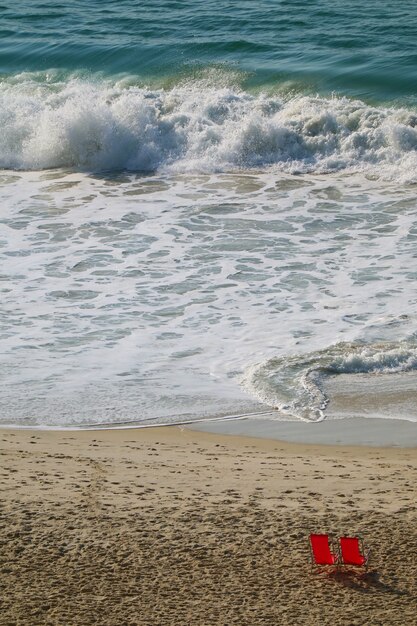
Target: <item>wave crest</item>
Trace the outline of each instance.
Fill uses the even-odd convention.
[[[410,182],[415,181],[417,160],[417,115],[405,109],[381,109],[344,98],[327,98],[300,96],[283,98],[249,94],[233,87],[204,85],[198,82],[177,86],[170,90],[154,90],[128,85],[72,77],[64,81],[48,81],[22,76],[20,81],[17,77],[0,82],[0,167],[10,169],[39,169],[69,167],[92,170],[124,169],[141,171],[208,172],[270,167],[291,173],[345,171],[364,171],[373,175]]]

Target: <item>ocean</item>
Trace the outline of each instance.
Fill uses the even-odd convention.
[[[409,1],[320,1],[174,0],[30,1],[0,2],[0,425],[66,427],[163,424],[250,415],[275,420],[323,421],[347,416],[388,417],[417,421],[417,53],[417,5]]]

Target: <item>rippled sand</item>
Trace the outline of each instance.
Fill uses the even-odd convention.
[[[417,523],[416,490],[417,468],[415,450],[311,446],[200,433],[173,427],[156,429],[78,432],[1,431],[0,600],[0,624],[61,625],[227,625],[351,625],[410,626],[415,623],[417,587]],[[373,550],[368,575],[311,573],[308,558],[307,532],[362,533]]]

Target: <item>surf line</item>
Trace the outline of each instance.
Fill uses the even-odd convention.
[[[258,417],[276,412],[272,407],[269,410],[256,412],[237,414],[228,415],[201,419],[195,418],[187,420],[183,420],[176,422],[169,422],[145,424],[140,424],[135,420],[131,420],[118,424],[105,423],[96,425],[81,426],[72,428],[72,430],[96,430],[105,429],[114,430],[134,428],[152,428],[172,426],[182,426],[195,423],[200,423],[220,421],[226,421],[234,419],[239,420],[243,420],[252,417]],[[59,429],[67,430],[71,428],[64,427]],[[153,420],[160,419],[157,417],[153,418]]]
[[[1,425],[1,428],[7,429],[26,430],[72,431],[88,431],[134,429],[182,426],[195,423],[201,423],[219,421],[225,421],[234,419],[239,420],[243,420],[252,417],[258,417],[271,414],[278,411],[273,408],[268,409],[270,410],[248,413],[236,414],[207,418],[196,418],[174,422],[153,423],[141,424],[136,420],[129,420],[118,424],[112,423],[104,423],[93,425],[92,424],[73,426],[59,426],[37,425],[25,426],[9,424]],[[160,419],[156,417],[150,419],[155,420]]]

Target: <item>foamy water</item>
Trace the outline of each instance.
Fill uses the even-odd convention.
[[[403,108],[373,107],[362,102],[340,97],[327,98],[302,95],[252,95],[238,88],[220,85],[230,79],[229,74],[215,73],[199,81],[186,82],[169,90],[157,90],[129,85],[129,80],[84,79],[75,76],[62,79],[52,71],[51,75],[27,73],[0,80],[0,167],[14,169],[76,168],[91,171],[129,170],[147,172],[163,171],[167,173],[209,173],[258,168],[290,173],[360,172],[401,183],[416,182],[417,152],[416,112]]]
[[[358,395],[360,384],[362,394],[364,385],[362,380],[357,378],[357,374],[368,375],[365,385],[369,396],[376,393],[381,395],[381,390],[374,392],[379,378],[383,377],[384,393],[390,388],[391,379],[386,376],[417,372],[417,348],[415,342],[390,342],[366,344],[362,342],[355,343],[339,343],[322,350],[302,355],[274,358],[248,368],[243,376],[243,383],[247,389],[259,398],[261,402],[274,407],[281,413],[308,421],[323,421],[326,417],[326,410],[331,401],[331,395],[323,389],[328,377],[339,377],[344,379],[345,386],[352,396]],[[400,397],[397,394],[397,412],[402,414]],[[362,413],[366,413],[369,403],[362,400]],[[392,382],[392,389],[398,389],[398,375]],[[415,415],[415,408],[409,415],[412,419]]]
[[[417,297],[415,263],[415,188],[388,181],[369,180],[361,175],[292,175],[271,171],[244,171],[220,174],[176,174],[165,171],[151,175],[129,174],[89,174],[60,169],[41,172],[3,172],[0,181],[1,217],[0,253],[1,257],[1,423],[55,426],[134,422],[142,424],[169,423],[215,416],[271,411],[274,418],[322,419],[331,407],[320,378],[325,370],[331,374],[409,372],[416,367],[415,309]]]

